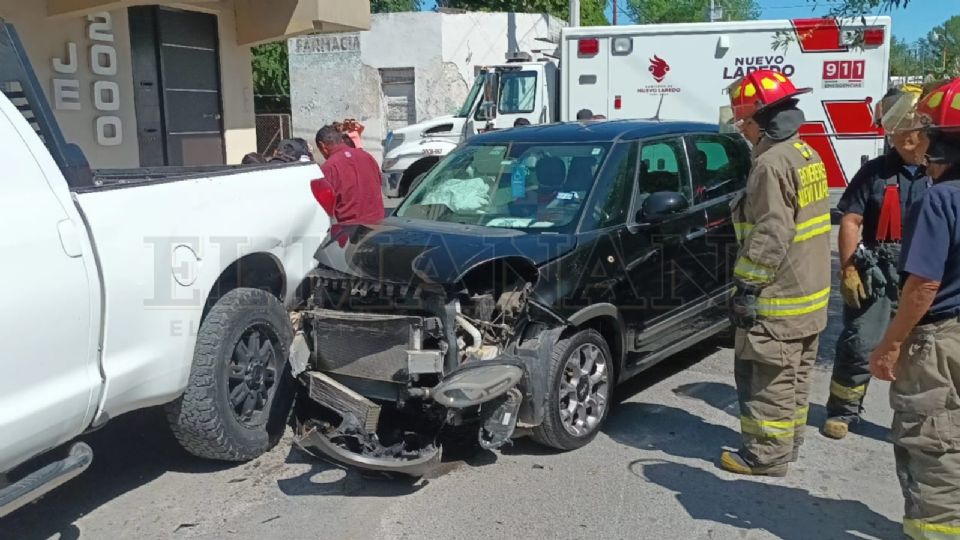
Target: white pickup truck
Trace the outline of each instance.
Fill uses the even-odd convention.
[[[333,197],[316,164],[91,171],[78,147],[65,143],[14,29],[0,21],[0,157],[4,172],[0,181],[0,295],[3,305],[0,324],[0,517],[84,471],[93,455],[85,443],[64,444],[126,412],[166,403],[170,426],[183,447],[197,456],[239,462],[257,457],[278,441],[289,413],[294,381],[288,374],[288,351],[294,334],[286,308],[298,302],[298,288],[314,265],[313,254],[328,234]]]

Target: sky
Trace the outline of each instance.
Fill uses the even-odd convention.
[[[910,42],[925,36],[933,27],[941,24],[952,15],[960,15],[960,0],[910,0],[907,8],[895,9],[890,14],[893,19],[893,35]],[[816,3],[805,0],[758,0],[762,10],[761,19],[784,19],[808,17],[823,14],[828,11],[831,0],[820,0]],[[436,3],[432,0],[426,0],[424,9],[433,9]],[[630,23],[621,11],[620,24]],[[607,13],[608,19],[612,20],[612,6]],[[626,4],[626,0],[619,0],[621,6]]]

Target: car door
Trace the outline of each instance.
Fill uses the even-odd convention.
[[[680,339],[687,334],[684,324],[683,311],[704,296],[699,281],[703,264],[702,233],[706,226],[706,216],[702,208],[692,205],[692,189],[683,139],[678,136],[641,141],[639,162],[632,204],[627,226],[622,229],[620,242],[626,261],[625,267],[628,279],[637,295],[633,300],[644,309],[633,310],[626,319],[626,324],[632,331],[635,350],[642,355],[658,350],[665,344]],[[687,207],[682,211],[654,223],[644,215],[643,203],[651,194],[660,192],[677,192],[686,199]]]
[[[85,256],[84,228],[70,202],[69,194],[50,155],[45,152],[40,140],[10,101],[0,98],[0,135],[5,143],[0,146],[0,162],[5,164],[0,186],[0,249],[4,261],[0,268],[0,295],[3,299],[2,333],[4,346],[0,362],[5,374],[0,381],[0,473],[21,460],[65,442],[80,433],[90,420],[100,382],[97,360],[98,292],[92,288],[89,273],[97,270]],[[9,92],[4,85],[4,94],[27,104],[19,92]],[[59,182],[60,193],[54,191],[52,182]]]
[[[713,133],[688,135],[685,140],[690,163],[695,208],[702,209],[706,217],[706,223],[699,241],[701,245],[697,247],[704,265],[698,276],[705,293],[712,294],[729,286],[732,279],[732,272],[738,249],[732,218],[730,203],[744,188],[750,166],[749,149],[741,136],[734,134],[726,135]]]

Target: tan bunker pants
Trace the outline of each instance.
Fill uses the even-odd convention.
[[[912,539],[960,539],[960,395],[960,321],[950,320],[916,327],[902,346],[895,379],[890,391],[890,403],[895,413],[890,434],[894,444],[897,472],[905,500],[904,532]]]
[[[812,369],[816,359],[819,335],[786,341],[776,340],[759,325],[750,330],[737,330],[735,348],[735,376],[739,398],[742,441],[741,456],[752,466],[771,466],[789,462],[794,458],[803,442],[803,434],[807,421],[809,393]]]

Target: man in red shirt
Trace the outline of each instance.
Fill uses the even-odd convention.
[[[380,168],[374,157],[363,149],[353,148],[345,144],[343,134],[334,127],[328,125],[320,129],[316,136],[317,147],[326,160],[321,167],[324,176],[331,185],[336,196],[334,216],[339,224],[377,223],[384,218],[385,213],[381,189],[381,177]]]

